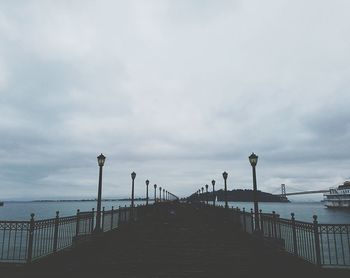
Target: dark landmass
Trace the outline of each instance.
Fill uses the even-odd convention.
[[[138,201],[146,201],[146,198],[136,198],[133,200]],[[131,201],[131,199],[129,198],[125,198],[123,199],[119,199],[116,201]],[[149,199],[147,200],[152,201],[154,200],[149,198]]]
[[[64,200],[66,199],[60,200],[47,200],[43,199],[45,200],[34,200],[31,202],[90,202],[94,201],[95,202],[98,200],[96,199],[74,199]],[[123,198],[121,199],[102,199],[103,202],[112,201],[131,201],[131,199],[129,198]],[[146,198],[136,198],[133,200],[138,201],[146,201]],[[151,199],[148,200],[151,201]]]
[[[253,190],[247,189],[237,189],[235,190],[227,191],[227,200],[229,201],[244,202],[253,202]],[[278,195],[274,195],[270,193],[264,192],[258,190],[257,192],[258,196],[258,201],[261,202],[291,202],[286,198],[288,197],[282,197]],[[214,196],[212,192],[207,192],[209,193],[205,193],[198,195],[194,194],[187,198],[190,200],[198,200],[205,201],[207,197],[209,201],[212,201]],[[219,190],[215,192],[215,196],[217,197],[217,201],[225,201],[225,194],[224,190]]]

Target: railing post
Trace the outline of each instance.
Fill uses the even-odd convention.
[[[272,211],[273,225],[273,234],[274,238],[277,238],[277,232],[276,219],[276,215],[275,211]]]
[[[245,208],[243,208],[243,222],[244,232],[246,232],[246,215]]]
[[[139,218],[140,208],[141,205],[139,205],[136,207],[135,216],[134,214],[134,219],[132,220],[137,221],[138,221]]]
[[[28,245],[27,258],[27,263],[31,263],[32,259],[33,248],[34,232],[35,224],[34,217],[34,213],[32,213],[29,225]]]
[[[113,228],[113,216],[114,208],[112,205],[111,212],[111,217],[110,230],[114,229]]]
[[[54,231],[53,248],[53,252],[56,252],[57,251],[58,237],[59,221],[59,211],[56,211],[56,215],[55,222]]]
[[[77,209],[76,218],[76,236],[78,236],[80,231],[80,218],[79,220],[80,216],[80,211],[81,210]]]
[[[118,213],[118,228],[120,226],[121,220],[121,206],[119,206]]]
[[[292,230],[293,238],[293,247],[294,255],[297,256],[298,256],[297,243],[296,228],[295,224],[295,220],[294,213],[291,213]]]
[[[232,221],[235,221],[235,218],[240,217],[240,213],[241,213],[239,208],[238,206],[234,209],[232,206]]]
[[[273,224],[270,218],[269,217],[267,221],[268,221],[266,226],[267,230],[266,232],[268,237],[271,238],[273,233],[272,230],[272,226]]]
[[[101,229],[102,233],[104,230],[105,216],[105,206],[104,208],[103,206],[102,210],[101,214],[102,212],[102,216],[101,219],[102,217]]]
[[[263,219],[262,209],[259,210],[260,224],[260,230],[262,237],[264,236],[264,232]]]
[[[95,214],[94,210],[96,209],[92,208],[92,222],[91,220],[92,223],[90,233],[93,233],[94,229],[94,222]]]
[[[314,221],[313,222],[314,233],[315,243],[316,261],[317,266],[321,267],[321,261],[320,246],[319,233],[318,228],[319,224],[318,226],[317,216],[315,214],[313,217]]]
[[[252,233],[253,233],[255,229],[254,222],[255,224],[254,217],[254,212],[252,208],[251,209],[250,213],[251,215],[251,221]]]

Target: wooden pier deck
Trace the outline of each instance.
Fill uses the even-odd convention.
[[[176,205],[162,204],[156,213],[154,207],[149,208],[140,220],[132,224],[125,225],[116,230],[94,238],[70,250],[66,250],[28,265],[16,268],[0,268],[0,277],[112,277],[149,278],[166,277],[179,278],[186,277],[190,278],[209,277],[213,278],[226,277],[341,277],[348,276],[348,271],[323,270],[274,248],[270,248],[251,236],[241,232],[233,219],[224,214],[211,209],[199,208],[182,204]]]

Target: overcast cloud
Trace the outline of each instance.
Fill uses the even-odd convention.
[[[180,196],[187,196],[215,178],[218,190],[222,185],[222,171],[228,171],[228,188],[251,188],[251,168],[247,158],[253,151],[259,155],[257,170],[259,189],[278,194],[281,182],[296,190],[325,189],[350,177],[350,50],[350,1],[281,1],[229,1],[181,0],[165,1],[4,1],[0,3],[0,153],[0,199],[72,198],[96,196],[98,175],[96,156],[102,152],[105,156],[103,197],[124,197],[130,195],[130,172],[136,171],[136,196],[143,196],[145,189],[144,180],[149,180]]]

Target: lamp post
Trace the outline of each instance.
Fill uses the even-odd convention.
[[[157,186],[158,185],[154,184],[154,203],[156,203],[157,202],[156,193]]]
[[[161,203],[162,199],[161,201],[161,195],[162,189],[163,188],[159,187],[159,200]]]
[[[258,201],[257,190],[256,171],[256,167],[258,159],[258,157],[256,154],[252,153],[249,157],[249,160],[252,167],[253,181],[253,197],[254,205],[255,231],[258,232],[260,231],[259,224],[259,216]]]
[[[163,201],[165,201],[165,189],[163,189]]]
[[[148,201],[149,197],[148,196],[148,192],[149,180],[147,180],[145,181],[146,185],[146,206],[148,206]]]
[[[225,172],[223,172],[223,175],[222,173],[224,180],[224,190],[225,194],[224,192],[225,196],[225,208],[228,208],[227,195],[227,180],[228,174],[225,170]]]
[[[211,184],[212,182],[213,192],[213,205],[215,208],[215,197],[216,199],[215,192],[215,180],[212,180]]]
[[[96,233],[102,232],[101,231],[101,205],[102,187],[102,169],[104,165],[106,157],[101,153],[97,158],[99,167],[99,174],[98,193],[97,204],[96,225],[94,231]]]
[[[131,219],[133,222],[134,218],[134,182],[136,175],[136,173],[134,172],[131,173],[132,183],[132,189],[131,204]]]
[[[206,191],[206,203],[208,206],[208,184],[205,185]]]
[[[134,182],[136,175],[136,173],[134,172],[131,173],[132,183],[132,190],[131,203],[131,207],[133,211],[134,205]]]

